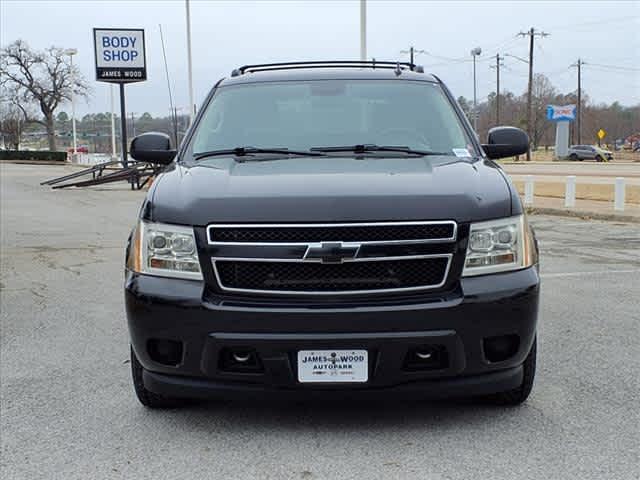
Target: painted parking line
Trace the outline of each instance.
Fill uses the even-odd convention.
[[[547,273],[540,274],[540,278],[559,278],[570,277],[589,276],[607,274],[640,274],[640,269],[629,269],[625,270],[605,270],[595,271],[573,272]]]

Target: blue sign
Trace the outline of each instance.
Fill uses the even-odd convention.
[[[547,120],[558,122],[559,121],[571,121],[575,120],[576,116],[576,105],[559,106],[549,105],[547,107]]]

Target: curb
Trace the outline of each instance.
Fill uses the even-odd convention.
[[[69,166],[73,164],[65,162],[60,161],[40,160],[42,161],[36,160],[0,160],[0,164],[5,163],[9,164],[30,165],[46,165],[65,166]]]
[[[525,209],[528,214],[533,215],[547,215],[564,216],[578,218],[585,220],[597,220],[623,222],[634,223],[640,223],[640,217],[632,214],[624,215],[626,214],[603,213],[588,211],[580,211],[557,208],[541,207],[526,207]]]

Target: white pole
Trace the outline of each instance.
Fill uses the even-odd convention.
[[[115,115],[114,92],[114,85],[110,83],[110,97],[111,119],[111,134],[112,152],[112,156],[114,160],[117,156],[116,147],[115,123]]]
[[[533,205],[534,197],[534,179],[533,175],[527,175],[525,180],[524,195],[524,201],[525,205]]]
[[[476,47],[470,51],[473,58],[473,128],[477,136],[477,122],[478,118],[477,101],[477,92],[476,69],[476,57],[480,55],[482,51],[481,47]]]
[[[75,155],[77,152],[76,121],[75,116],[75,103],[74,99],[75,79],[73,64],[73,57],[74,53],[70,53],[71,77],[71,96],[72,118],[72,123],[73,145],[73,154]]]
[[[575,207],[576,183],[576,176],[571,175],[566,177],[565,201],[565,207]]]
[[[185,0],[186,14],[187,47],[188,75],[189,106],[189,123],[190,125],[195,114],[195,107],[193,90],[192,67],[191,35],[190,14],[190,5],[189,0]]]
[[[616,177],[615,180],[614,206],[614,210],[619,211],[623,211],[625,204],[625,179],[621,177]]]
[[[360,0],[360,61],[367,61],[366,34],[366,0]]]
[[[472,53],[473,57],[473,109],[474,113],[473,114],[473,128],[477,135],[477,92],[476,69],[476,57],[475,53]]]

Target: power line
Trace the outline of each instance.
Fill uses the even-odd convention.
[[[612,23],[616,23],[628,21],[633,21],[640,20],[640,17],[636,16],[626,16],[624,17],[619,17],[599,20],[595,20],[586,22],[569,24],[559,25],[551,25],[551,28],[557,29],[561,29],[569,27],[574,28],[578,28],[586,26],[599,26]]]
[[[640,68],[636,68],[632,67],[624,66],[609,65],[603,64],[593,63],[589,62],[587,65],[602,67],[609,69],[614,69],[628,71],[636,71],[640,72]]]

